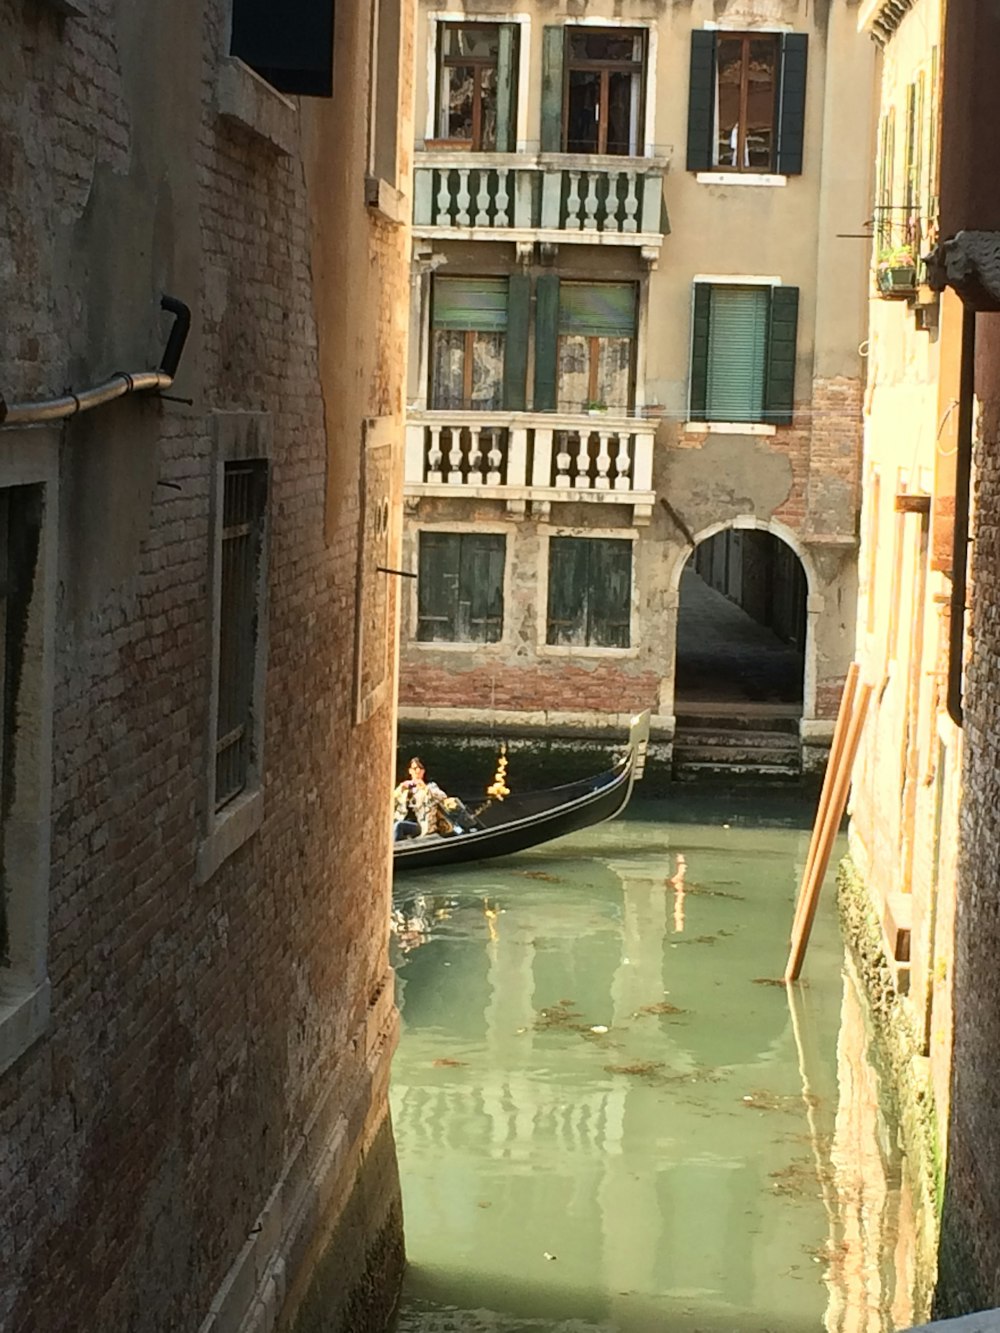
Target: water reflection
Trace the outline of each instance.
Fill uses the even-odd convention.
[[[908,1246],[900,1216],[907,1204],[865,1050],[864,1024],[842,956],[829,897],[815,929],[806,984],[791,998],[776,979],[781,973],[808,830],[681,822],[647,806],[641,818],[602,827],[497,867],[420,879],[420,892],[397,901],[395,929],[404,1035],[394,1068],[393,1111],[403,1179],[410,1272],[400,1330],[425,1333],[478,1329],[723,1330],[882,1330],[908,1323],[913,1272],[894,1282],[893,1250]]]

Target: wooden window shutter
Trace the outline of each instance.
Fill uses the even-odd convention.
[[[513,152],[515,148],[515,90],[516,86],[517,24],[500,24],[498,30],[498,48],[496,110],[496,152]]]
[[[721,284],[712,287],[709,329],[709,345],[706,402],[708,420],[727,422],[760,422],[764,416],[770,299],[770,289],[764,286],[744,286]]]
[[[686,168],[690,171],[709,171],[714,165],[716,55],[716,34],[712,31],[694,30],[691,35],[687,152]]]
[[[563,26],[546,26],[543,31],[541,112],[541,129],[540,134],[541,152],[559,152],[563,149],[564,33]]]
[[[550,644],[585,643],[587,636],[587,592],[589,584],[589,540],[580,538],[551,538],[549,545],[547,628],[546,641]]]
[[[790,286],[780,286],[772,288],[768,344],[764,420],[772,424],[791,424],[793,415],[799,288]]]
[[[507,313],[507,334],[504,352],[504,405],[508,410],[523,411],[526,407],[527,358],[530,309],[530,279],[526,274],[516,273],[509,278]]]
[[[704,420],[706,416],[711,294],[711,285],[697,282],[694,286],[690,380],[690,416],[692,420]]]
[[[461,558],[459,604],[460,638],[472,642],[498,642],[502,636],[503,612],[503,587],[505,539],[501,534],[461,534]]]
[[[781,77],[778,96],[779,118],[777,160],[776,169],[779,174],[801,174],[803,162],[808,35],[795,33],[785,35],[782,40]]]
[[[590,548],[588,643],[595,646],[627,648],[630,644],[632,561],[632,543],[626,540],[612,539],[595,539],[587,543]]]
[[[578,334],[586,336],[634,337],[636,322],[636,288],[634,283],[601,282],[597,283],[563,282],[560,287],[559,300],[558,333],[563,334]]]
[[[233,0],[231,54],[243,61],[281,93],[304,96],[331,97],[332,91],[334,0],[285,0],[279,5],[272,0]]]
[[[535,367],[533,409],[537,411],[555,411],[557,398],[557,348],[560,280],[557,274],[545,273],[537,277],[536,288],[535,344]]]
[[[460,533],[420,532],[419,543],[418,615],[418,641],[454,641],[457,632],[460,562]]]

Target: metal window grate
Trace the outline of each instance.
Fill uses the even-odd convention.
[[[247,787],[254,747],[254,691],[261,594],[261,566],[267,487],[267,464],[262,462],[226,463],[224,477],[216,744],[215,807],[219,811]]]

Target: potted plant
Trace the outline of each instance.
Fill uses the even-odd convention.
[[[885,248],[880,251],[876,270],[876,281],[879,292],[884,296],[898,296],[905,297],[915,294],[917,287],[917,258],[914,247],[910,242]]]
[[[608,410],[607,403],[601,400],[587,400],[584,406],[586,412],[590,415],[602,415],[607,414]]]

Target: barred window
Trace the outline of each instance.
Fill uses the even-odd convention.
[[[267,495],[267,463],[262,461],[226,462],[224,471],[220,609],[218,627],[218,671],[215,755],[215,810],[219,811],[247,788],[257,746],[255,707],[255,680],[257,672],[263,580],[263,549]]]

